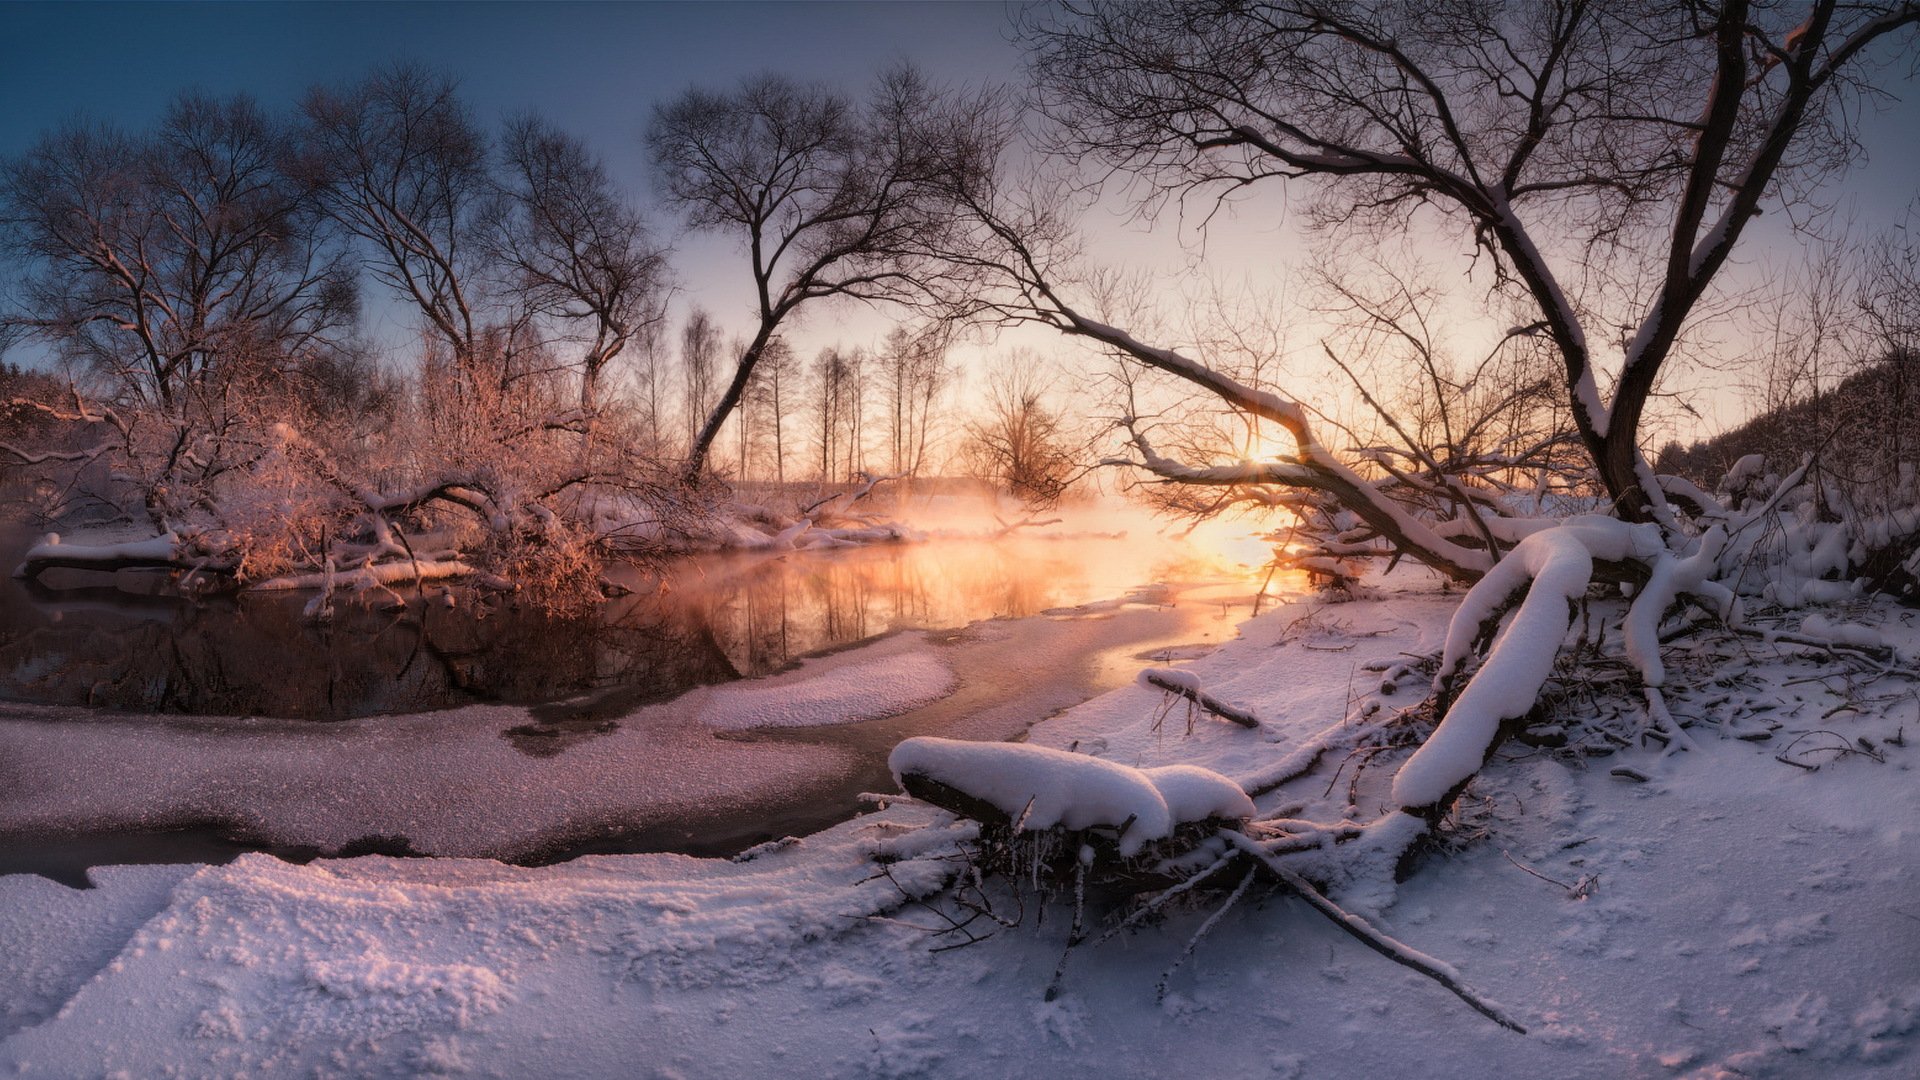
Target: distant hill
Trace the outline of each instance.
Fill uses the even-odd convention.
[[[1795,467],[1807,453],[1818,452],[1822,468],[1842,484],[1858,490],[1886,484],[1896,474],[1897,464],[1920,462],[1920,354],[1903,349],[1847,378],[1829,392],[1769,411],[1729,431],[1686,448],[1672,442],[1657,455],[1656,471],[1684,476],[1712,491],[1732,464],[1750,453],[1765,454],[1771,470],[1782,471]]]

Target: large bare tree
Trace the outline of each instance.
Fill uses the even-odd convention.
[[[488,273],[482,214],[492,191],[486,138],[470,116],[451,79],[412,65],[391,65],[345,87],[312,89],[302,104],[306,119],[304,164],[330,215],[371,250],[368,271],[418,310],[438,343],[447,349],[459,378],[468,389],[498,374],[488,370],[493,334],[478,293]]]
[[[106,376],[121,399],[176,412],[192,385],[204,376],[246,364],[292,362],[353,316],[353,283],[340,253],[317,217],[309,189],[287,173],[287,129],[247,97],[219,99],[189,94],[176,98],[153,133],[134,136],[107,127],[75,123],[48,134],[0,171],[0,194],[9,245],[28,271],[19,310],[7,313],[6,321]]]
[[[1765,4],[1736,0],[1623,5],[1577,0],[1463,5],[1443,2],[1218,2],[1034,8],[1027,22],[1043,99],[1068,150],[1125,170],[1154,197],[1178,197],[1307,182],[1321,224],[1404,226],[1419,207],[1432,207],[1467,230],[1502,282],[1529,298],[1538,317],[1523,330],[1548,336],[1560,356],[1573,422],[1619,515],[1633,521],[1664,519],[1667,501],[1637,445],[1648,401],[1685,328],[1754,218],[1845,164],[1855,150],[1846,118],[1871,46],[1920,22],[1920,8],[1909,2]]]
[[[867,101],[856,101],[830,90],[770,76],[750,79],[728,93],[694,90],[656,109],[647,139],[668,198],[683,208],[694,228],[720,230],[745,243],[753,285],[756,325],[725,389],[695,435],[686,466],[687,479],[696,480],[723,422],[737,406],[768,342],[804,305],[838,297],[874,303],[912,301],[952,264],[928,257],[929,239],[954,225],[948,185],[936,182],[957,161],[969,158],[951,103],[908,69],[884,75]]]
[[[1709,300],[1735,246],[1764,207],[1802,205],[1811,186],[1845,166],[1856,149],[1846,117],[1868,88],[1855,80],[1884,38],[1910,37],[1920,6],[1815,0],[1788,10],[1742,2],[1617,5],[1571,0],[1541,4],[1221,2],[1035,7],[1025,17],[1041,103],[1055,148],[1122,181],[1147,213],[1285,188],[1310,196],[1311,220],[1343,247],[1379,242],[1420,220],[1460,229],[1492,277],[1490,303],[1521,306],[1505,346],[1551,345],[1571,426],[1617,516],[1677,528],[1669,496],[1697,508],[1700,493],[1655,478],[1638,446],[1647,405],[1689,322]],[[953,173],[980,231],[949,255],[1000,276],[989,302],[1005,318],[1040,321],[1170,375],[1288,433],[1296,451],[1277,459],[1210,464],[1165,458],[1135,431],[1136,461],[1160,477],[1294,506],[1305,500],[1360,519],[1348,538],[1383,537],[1394,548],[1463,581],[1480,578],[1499,554],[1477,510],[1437,522],[1395,497],[1410,487],[1453,488],[1446,475],[1383,479],[1376,457],[1345,458],[1324,444],[1314,411],[1270,382],[1252,386],[1194,353],[1160,347],[1115,324],[1108,278],[1080,266],[1072,222],[1031,180],[970,169]]]
[[[1790,606],[1855,595],[1879,564],[1915,559],[1920,543],[1914,510],[1798,525],[1793,516],[1818,503],[1805,466],[1779,477],[1749,466],[1717,495],[1652,471],[1640,452],[1641,421],[1686,329],[1712,299],[1734,249],[1763,208],[1804,206],[1811,186],[1846,165],[1855,149],[1846,123],[1873,45],[1911,39],[1920,4],[1819,1],[1773,7],[1742,2],[1351,2],[1203,0],[1191,4],[1053,5],[1028,10],[1040,99],[1058,148],[1141,196],[1143,213],[1288,187],[1311,196],[1312,217],[1342,248],[1387,243],[1427,208],[1470,240],[1473,260],[1494,270],[1489,306],[1524,305],[1499,347],[1547,349],[1601,512],[1551,521],[1457,464],[1477,456],[1450,413],[1460,396],[1437,379],[1431,416],[1397,414],[1390,396],[1357,377],[1355,389],[1410,452],[1397,460],[1367,445],[1345,454],[1323,442],[1324,417],[1268,380],[1247,382],[1193,347],[1166,348],[1128,330],[1120,279],[1084,265],[1065,201],[1030,176],[957,168],[951,181],[976,228],[946,255],[994,284],[961,300],[1004,320],[1045,323],[1287,432],[1292,448],[1254,458],[1179,460],[1154,448],[1141,415],[1124,416],[1135,464],[1162,479],[1254,501],[1327,513],[1330,552],[1407,555],[1472,586],[1452,621],[1434,679],[1433,730],[1393,774],[1392,811],[1364,828],[1393,859],[1430,831],[1507,733],[1526,723],[1573,627],[1575,607],[1597,582],[1632,583],[1628,603],[1608,613],[1650,736],[1675,753],[1692,743],[1668,707],[1662,620],[1691,604],[1709,625],[1744,633],[1738,595]],[[1347,286],[1341,302],[1414,360],[1412,380],[1444,373],[1407,304],[1369,288]],[[1246,849],[1277,870],[1320,828],[1289,826]],[[1297,758],[1245,783],[1254,792],[1302,774]],[[980,139],[1010,146],[1015,122],[982,116]],[[1505,361],[1514,393],[1531,396],[1530,364]],[[1328,371],[1364,373],[1327,344]]]
[[[64,470],[72,482],[103,461],[98,483],[60,485],[120,513],[136,502],[148,523],[163,530],[204,501],[224,475],[258,457],[261,400],[290,393],[311,397],[315,384],[302,377],[333,365],[337,337],[354,316],[355,294],[349,267],[304,184],[289,173],[287,127],[244,97],[218,99],[190,94],[176,98],[154,129],[137,135],[76,123],[46,135],[26,153],[0,167],[0,204],[8,245],[24,270],[20,304],[0,314],[6,333],[31,336],[94,375],[98,402],[84,401],[76,389],[71,407],[22,398],[9,405],[88,432],[64,451],[0,446],[21,465]]]
[[[581,141],[535,116],[510,121],[500,142],[503,165],[500,197],[493,209],[489,240],[492,257],[507,276],[507,288],[520,292],[531,309],[561,324],[562,330],[579,341],[581,423],[590,430],[600,410],[603,372],[647,326],[665,318],[666,258],[638,212],[617,194],[602,164]]]

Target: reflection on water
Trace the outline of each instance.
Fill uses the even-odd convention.
[[[333,623],[320,627],[300,619],[304,597],[265,596],[198,603],[163,595],[152,575],[70,575],[50,590],[9,580],[0,586],[0,697],[29,702],[88,705],[128,711],[334,719],[483,702],[540,703],[592,695],[626,707],[675,695],[691,687],[774,671],[800,657],[906,627],[949,627],[991,617],[1017,617],[1119,595],[1150,581],[1208,573],[1191,549],[1149,540],[1028,538],[997,543],[946,541],[770,557],[745,555],[689,558],[655,579],[630,571],[621,578],[635,593],[607,603],[589,620],[559,620],[509,607],[491,612],[418,603],[399,613],[342,607]],[[536,725],[525,734],[532,754],[555,732]]]

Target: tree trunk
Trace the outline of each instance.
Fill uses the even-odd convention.
[[[722,398],[716,405],[699,431],[690,450],[683,473],[683,480],[690,485],[700,481],[709,454],[724,421],[738,407],[754,369],[774,327],[763,321],[758,333],[740,359],[735,374]]]

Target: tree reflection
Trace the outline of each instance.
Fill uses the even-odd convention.
[[[1152,569],[1118,541],[1029,541],[1009,543],[939,542],[780,556],[714,556],[681,560],[660,577],[627,576],[634,593],[605,603],[590,618],[566,620],[512,607],[472,609],[416,600],[406,611],[344,609],[326,626],[303,622],[299,599],[264,595],[219,601],[195,601],[160,595],[156,583],[123,573],[113,584],[51,590],[8,581],[0,590],[0,695],[16,700],[148,712],[336,719],[489,702],[590,702],[549,720],[577,719],[676,695],[694,687],[778,670],[801,657],[903,628],[959,626],[983,618],[1024,616],[1124,590],[1150,579]]]

